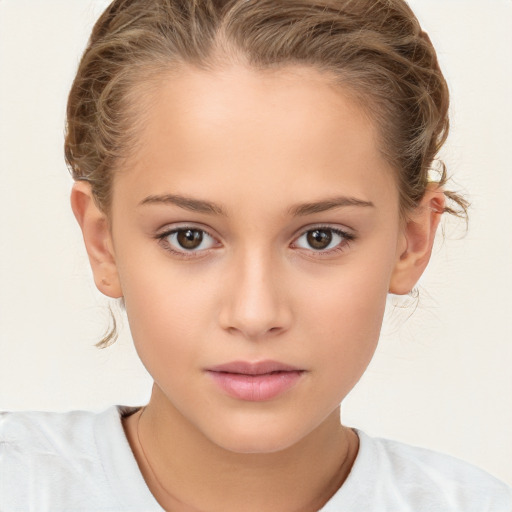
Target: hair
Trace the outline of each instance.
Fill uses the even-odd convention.
[[[149,89],[186,66],[212,71],[229,65],[240,64],[263,71],[290,66],[306,66],[323,72],[350,93],[376,123],[380,137],[380,150],[395,171],[401,211],[405,215],[419,204],[428,186],[430,173],[437,170],[436,180],[448,200],[444,211],[467,219],[468,202],[459,194],[445,190],[447,174],[444,164],[435,159],[449,132],[449,93],[433,45],[405,0],[245,0],[115,0],[107,8],[95,25],[71,89],[68,102],[65,157],[74,179],[90,181],[93,196],[99,208],[108,214],[111,201],[113,173],[136,151],[137,134],[143,121]]]

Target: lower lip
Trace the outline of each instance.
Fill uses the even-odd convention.
[[[282,394],[294,386],[300,379],[302,375],[303,371],[290,371],[274,372],[266,374],[256,375],[240,374],[223,372],[209,371],[208,373],[222,390],[231,397],[247,401],[257,402],[270,400]]]

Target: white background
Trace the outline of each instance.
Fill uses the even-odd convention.
[[[448,223],[446,241],[439,241],[430,267],[421,282],[421,296],[418,308],[390,308],[379,350],[369,370],[344,404],[344,422],[372,433],[450,453],[479,465],[512,485],[512,163],[512,1],[416,0],[410,2],[435,44],[452,92],[452,132],[443,156],[460,190],[468,190],[473,204],[469,233],[460,240],[464,226]],[[0,409],[101,409],[111,404],[141,404],[148,399],[151,382],[134,353],[125,324],[119,343],[103,352],[93,347],[108,323],[107,302],[94,288],[78,229],[67,204],[71,181],[63,160],[63,130],[66,95],[92,23],[105,5],[105,1],[79,0],[0,0]]]

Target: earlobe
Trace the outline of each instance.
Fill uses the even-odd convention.
[[[402,247],[398,251],[396,264],[391,278],[389,290],[392,294],[404,295],[410,292],[418,281],[429,262],[436,233],[445,205],[445,197],[442,189],[436,183],[428,187],[422,200],[418,206],[411,214],[403,229]]]
[[[118,275],[109,224],[106,214],[101,211],[96,204],[93,197],[90,184],[84,181],[79,181],[74,184],[71,194],[71,204],[73,212],[81,228],[85,245],[93,273],[96,286],[103,294],[113,298],[123,297]]]

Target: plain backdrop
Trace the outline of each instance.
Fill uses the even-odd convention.
[[[512,169],[510,154],[512,143],[512,0],[414,0],[410,2],[438,50],[452,93],[452,132],[442,156],[455,178],[454,189],[468,192],[472,204],[469,232],[464,236],[464,224],[450,221],[445,224],[446,238],[439,238],[429,269],[420,282],[420,299],[417,305],[391,300],[378,352],[364,377],[343,405],[344,422],[375,434],[446,452],[473,463],[512,484]],[[92,24],[107,2],[90,0],[0,0],[0,409],[27,409],[50,410],[87,409],[99,410],[111,404],[141,405],[148,399],[151,382],[132,348],[126,321],[117,345],[102,351],[94,347],[108,325],[107,302],[94,287],[79,232],[69,207],[71,181],[63,160],[64,111],[67,93]]]

